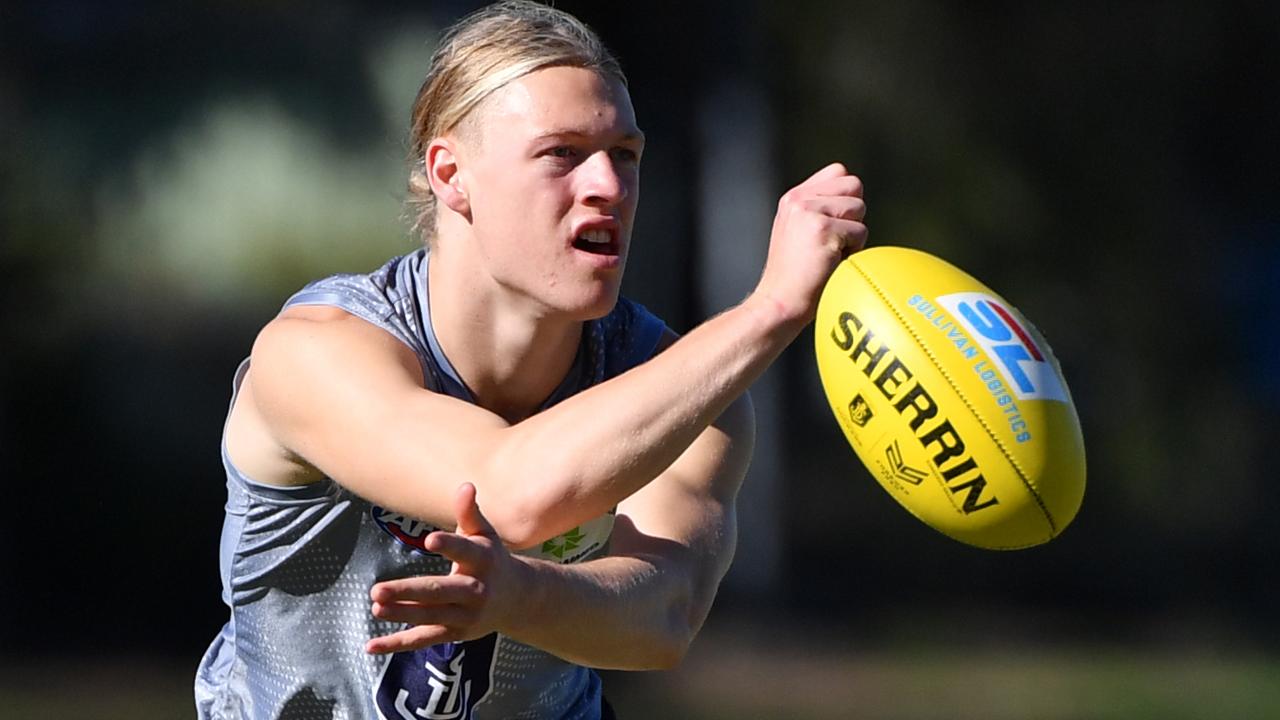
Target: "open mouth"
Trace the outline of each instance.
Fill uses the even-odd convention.
[[[615,256],[619,254],[618,243],[613,239],[612,234],[607,229],[585,230],[574,240],[573,245],[575,249],[594,254],[600,255]]]

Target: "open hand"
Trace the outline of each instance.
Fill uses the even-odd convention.
[[[481,512],[476,500],[476,489],[471,483],[459,486],[455,499],[456,530],[452,532],[435,531],[424,540],[426,550],[440,554],[453,561],[451,572],[443,576],[416,576],[376,583],[371,590],[372,614],[379,619],[408,623],[412,626],[387,636],[371,639],[365,650],[371,653],[392,653],[418,649],[445,642],[460,642],[484,636],[498,629],[502,620],[521,595],[519,588],[521,564],[505,548],[496,532]]]

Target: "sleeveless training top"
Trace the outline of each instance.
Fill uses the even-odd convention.
[[[220,547],[221,594],[232,615],[201,660],[194,687],[199,718],[442,720],[508,718],[598,718],[602,700],[597,673],[496,633],[480,639],[387,656],[368,655],[363,648],[367,640],[405,627],[372,617],[368,591],[376,581],[413,575],[449,573],[451,562],[420,547],[432,527],[416,519],[371,504],[329,479],[298,487],[278,487],[255,482],[237,470],[227,456],[224,437],[222,454],[228,494]],[[442,353],[431,328],[426,280],[427,254],[422,250],[393,260],[369,275],[337,275],[308,285],[284,305],[334,305],[390,333],[413,350],[421,364],[428,388],[472,403],[474,399]],[[650,359],[666,325],[639,305],[622,298],[609,316],[584,324],[583,340],[573,367],[545,407]],[[526,552],[557,562],[580,562],[605,553],[614,518],[606,514]],[[247,359],[235,373],[232,402],[249,366]]]

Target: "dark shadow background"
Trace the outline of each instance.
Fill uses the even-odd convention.
[[[698,118],[707,115],[706,89],[731,76],[764,90],[773,131],[759,158],[776,169],[775,196],[831,159],[844,161],[867,181],[873,243],[917,246],[963,267],[1018,305],[1048,336],[1072,386],[1089,450],[1089,487],[1081,514],[1064,536],[1039,549],[998,554],[964,547],[921,526],[879,489],[848,450],[822,399],[806,335],[775,366],[784,392],[782,572],[768,591],[725,589],[713,617],[826,628],[833,646],[1098,643],[1277,656],[1276,573],[1280,411],[1280,217],[1275,200],[1280,147],[1277,57],[1280,11],[1274,3],[840,3],[794,0],[784,3],[557,3],[591,23],[622,58],[648,144],[642,209],[626,290],[683,330],[715,311],[697,302],[699,215],[734,196],[734,186],[701,192]],[[0,536],[0,661],[29,667],[80,649],[96,660],[147,657],[189,672],[222,622],[216,554],[224,492],[217,445],[232,372],[261,326],[295,287],[324,272],[365,270],[413,246],[399,221],[407,111],[438,29],[476,5],[468,2],[183,3],[58,1],[9,3],[0,13],[0,472],[8,496]]]

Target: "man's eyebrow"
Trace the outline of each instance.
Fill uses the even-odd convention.
[[[550,139],[569,138],[581,138],[586,137],[591,134],[580,130],[565,128],[561,129],[554,129],[545,131],[535,136],[532,141],[535,143]],[[644,132],[638,129],[621,134],[620,140],[623,142],[635,142],[644,143],[646,138]]]

